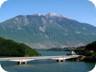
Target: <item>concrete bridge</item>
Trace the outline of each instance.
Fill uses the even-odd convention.
[[[77,58],[81,55],[70,55],[66,56],[62,55],[63,56],[40,56],[26,57],[10,57],[4,58],[0,58],[0,61],[11,61],[18,62],[18,64],[25,64],[29,61],[38,60],[47,60],[45,59],[51,60],[55,60],[59,62],[61,62],[65,60],[75,58]]]

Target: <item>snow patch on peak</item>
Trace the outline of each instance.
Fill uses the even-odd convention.
[[[38,16],[41,16],[43,14],[38,14]]]
[[[60,17],[64,17],[62,15],[55,13],[48,13],[47,16],[52,16],[53,17],[55,16]]]
[[[33,14],[33,16],[43,16],[43,14]]]

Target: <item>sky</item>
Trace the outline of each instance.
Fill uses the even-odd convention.
[[[94,26],[96,26],[96,9],[95,7],[90,1],[86,0],[8,0],[8,1],[4,3],[0,9],[0,22],[2,22],[6,20],[14,17],[18,15],[25,15],[40,14],[46,14],[50,12],[60,14],[64,16],[65,17],[79,21],[79,22],[88,23]]]

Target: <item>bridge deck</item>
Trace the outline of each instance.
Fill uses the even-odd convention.
[[[10,57],[4,58],[0,58],[0,61],[18,61],[16,62],[21,61],[25,61],[38,60],[51,59],[59,60],[58,59],[64,60],[72,58],[76,58],[80,56],[78,55],[71,55],[67,56],[61,55],[63,56],[39,56],[27,57]]]

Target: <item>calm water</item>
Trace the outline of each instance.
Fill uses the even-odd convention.
[[[15,62],[1,62],[2,66],[6,71],[13,72],[88,72],[89,71],[94,67],[95,63],[85,62],[75,62],[69,61],[59,62],[59,63],[54,60],[39,60],[35,61],[28,62],[28,64],[24,65],[17,65],[17,63]],[[67,53],[68,52],[60,52],[46,51],[39,51],[41,54],[46,56],[53,55],[63,55]]]

